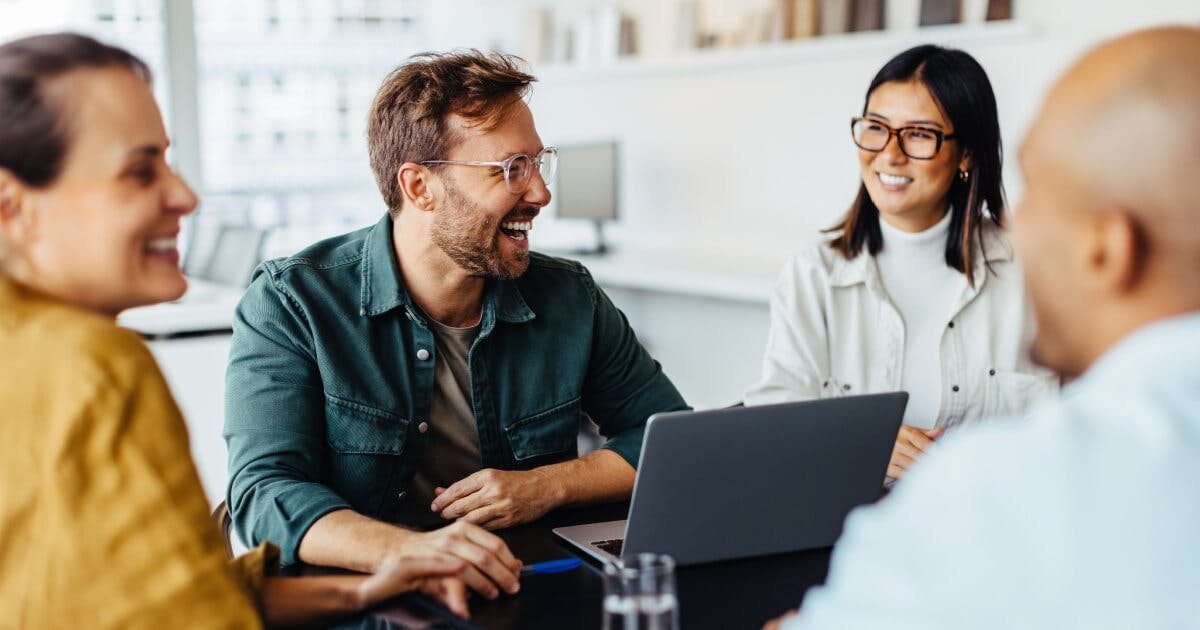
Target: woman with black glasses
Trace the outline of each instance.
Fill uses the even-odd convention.
[[[948,428],[985,416],[1021,415],[1034,400],[1057,390],[1057,378],[1035,366],[1026,352],[1033,327],[1017,264],[1002,228],[1005,211],[1001,174],[1002,154],[997,109],[991,85],[982,67],[966,52],[927,45],[909,49],[889,61],[870,82],[862,114],[851,119],[851,137],[859,149],[860,189],[848,212],[820,243],[790,261],[782,273],[771,303],[771,324],[761,381],[746,392],[747,405],[900,390],[909,391],[910,399],[887,471],[895,480]]]

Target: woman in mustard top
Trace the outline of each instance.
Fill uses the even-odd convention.
[[[168,139],[150,89],[147,66],[130,54],[79,35],[57,34],[22,39],[0,46],[0,441],[5,449],[0,470],[0,627],[244,627],[311,622],[354,611],[413,588],[434,594],[461,615],[466,613],[461,561],[445,556],[407,557],[372,576],[268,577],[277,559],[267,544],[229,563],[189,454],[185,425],[154,360],[136,335],[114,325],[122,309],[178,298],[185,290],[176,243],[181,219],[196,208],[196,196],[165,162]]]

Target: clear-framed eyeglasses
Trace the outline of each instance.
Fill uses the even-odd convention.
[[[535,168],[546,185],[553,183],[557,171],[558,151],[557,147],[545,147],[533,157],[523,153],[513,155],[501,161],[426,160],[420,163],[424,165],[439,164],[485,167],[492,167],[502,172],[507,190],[512,194],[517,195],[526,193]]]
[[[956,138],[954,133],[947,134],[934,128],[923,126],[910,126],[894,128],[878,120],[861,117],[851,118],[852,141],[861,149],[872,152],[882,152],[894,135],[897,139],[901,152],[910,158],[920,160],[932,159],[938,153],[944,141]]]

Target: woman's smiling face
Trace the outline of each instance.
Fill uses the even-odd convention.
[[[176,299],[187,286],[180,270],[177,243],[181,219],[197,207],[196,196],[165,161],[168,139],[148,83],[133,72],[121,67],[76,70],[53,80],[46,92],[56,103],[69,143],[61,173],[48,185],[40,188],[26,187],[22,204],[29,223],[19,242],[10,244],[22,260],[17,277],[38,289],[87,310],[113,315],[129,307]]]
[[[908,157],[901,151],[896,137],[892,137],[882,151],[874,152],[859,149],[862,180],[872,201],[879,210],[881,218],[900,230],[918,232],[937,224],[947,209],[950,188],[960,169],[969,167],[969,162],[954,139],[945,139],[940,149],[931,159],[921,160]],[[896,129],[913,126],[924,127],[948,135],[954,133],[954,128],[925,85],[918,81],[889,81],[878,86],[870,95],[864,117]]]

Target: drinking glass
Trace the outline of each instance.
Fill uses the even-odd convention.
[[[603,630],[679,630],[678,603],[676,594],[673,558],[667,555],[644,553],[625,560],[620,564],[608,563],[604,568]]]

